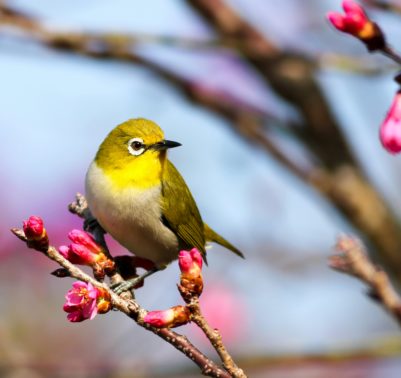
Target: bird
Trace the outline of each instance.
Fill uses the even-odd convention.
[[[197,248],[206,264],[206,242],[216,242],[241,257],[245,257],[242,252],[204,223],[195,201],[185,181],[177,169],[167,157],[167,150],[181,146],[180,143],[165,139],[163,130],[155,122],[142,118],[130,119],[114,128],[104,139],[88,169],[85,180],[85,194],[90,212],[105,231],[120,244],[136,256],[149,260],[155,265],[153,269],[139,277],[125,281],[114,288],[117,293],[131,289],[147,276],[165,268],[178,257],[179,251]]]

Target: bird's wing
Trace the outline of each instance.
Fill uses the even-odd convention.
[[[204,222],[204,233],[206,241],[211,241],[221,245],[230,250],[239,256],[243,258],[244,258],[244,254],[240,251],[228,241],[222,237],[222,236],[217,233],[206,224]]]
[[[162,186],[162,215],[164,224],[174,232],[179,237],[182,248],[191,248],[195,247],[201,252],[204,259],[206,259],[204,228],[202,219],[196,204],[184,180],[173,164],[167,160],[165,171],[163,175]]]

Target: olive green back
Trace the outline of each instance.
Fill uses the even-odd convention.
[[[242,257],[244,256],[238,249],[214,231],[207,225],[203,223],[200,213],[190,191],[181,175],[171,162],[167,160],[162,183],[162,208],[163,220],[166,226],[170,228],[179,238],[180,248],[185,249],[196,247],[201,253],[206,263],[206,252],[205,247],[206,241],[210,241],[215,242],[221,245]]]
[[[185,249],[196,247],[202,254],[205,260],[206,255],[204,230],[203,223],[201,216],[194,200],[183,178],[171,162],[167,161],[162,180],[162,212],[165,224],[178,236],[180,243],[180,248]]]

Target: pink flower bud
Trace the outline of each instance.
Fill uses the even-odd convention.
[[[97,261],[99,255],[92,252],[84,246],[79,244],[72,243],[68,246],[60,246],[59,249],[60,254],[72,263],[75,264],[93,266]]]
[[[93,237],[88,233],[84,231],[76,229],[73,229],[73,230],[69,232],[68,237],[73,243],[82,245],[94,253],[98,253],[102,252],[102,247],[96,243]]]
[[[334,27],[341,31],[358,37],[359,34],[370,21],[365,12],[363,8],[357,3],[351,0],[344,0],[342,4],[345,14],[334,12],[328,12],[327,17]]]
[[[95,288],[92,284],[78,281],[73,284],[73,288],[69,290],[66,295],[66,302],[64,303],[63,310],[68,313],[67,319],[72,322],[80,322],[87,319],[92,319],[99,313],[105,313],[111,309],[111,301],[107,290]]]
[[[380,140],[383,146],[386,150],[392,154],[396,154],[401,152],[401,91],[399,91],[394,98],[393,102],[387,116],[384,121],[381,125],[379,133]]]
[[[35,216],[30,216],[29,219],[23,222],[23,228],[25,235],[26,236],[28,240],[39,240],[43,238],[46,232],[44,228],[43,220],[39,217]]]
[[[202,256],[199,251],[195,247],[191,251],[187,251],[183,250],[179,252],[179,257],[178,255],[180,269],[183,275],[187,276],[198,277],[201,273],[202,265],[203,261],[202,260]]]
[[[58,248],[59,253],[65,258],[65,259],[70,260],[69,257],[70,254],[69,247],[68,247],[64,245],[63,245]]]
[[[35,216],[31,216],[27,221],[23,221],[23,229],[25,236],[27,240],[27,246],[36,250],[44,252],[48,249],[49,243],[48,236],[43,224],[43,220],[39,217]]]
[[[343,14],[336,12],[330,12],[326,14],[329,21],[336,29],[354,36],[362,40],[371,51],[381,49],[386,45],[384,36],[379,27],[369,19],[364,10],[357,2],[350,0],[343,0],[342,4],[345,14]]]
[[[185,306],[175,306],[169,309],[160,311],[154,311],[148,312],[144,318],[144,322],[154,327],[159,328],[163,328],[170,327],[168,328],[176,327],[188,323],[190,320],[190,313],[189,309]]]
[[[99,280],[103,280],[105,275],[112,275],[115,271],[115,263],[107,258],[103,251],[102,247],[98,245],[90,234],[80,230],[72,230],[67,236],[74,242],[67,246],[60,246],[59,251],[62,256],[74,264],[92,266],[95,278]]]
[[[327,16],[327,18],[334,27],[339,30],[345,32],[346,28],[344,19],[345,17],[341,14],[337,12],[328,12],[326,16]]]
[[[69,245],[69,249],[72,255],[74,255],[81,262],[75,262],[78,264],[87,265],[91,265],[96,262],[97,256],[99,256],[83,245],[74,243],[73,243]]]
[[[202,293],[203,289],[202,266],[203,261],[201,253],[194,247],[191,251],[187,251],[183,250],[179,252],[179,266],[181,271],[180,284],[178,288],[184,300],[189,303],[194,296],[198,296]]]

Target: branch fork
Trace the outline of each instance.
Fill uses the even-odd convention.
[[[392,285],[391,281],[387,273],[381,268],[372,263],[361,241],[354,237],[345,235],[339,238],[336,247],[337,253],[330,257],[329,263],[332,268],[343,273],[356,277],[367,285],[369,289],[369,295],[381,304],[396,320],[401,327],[401,298]]]

